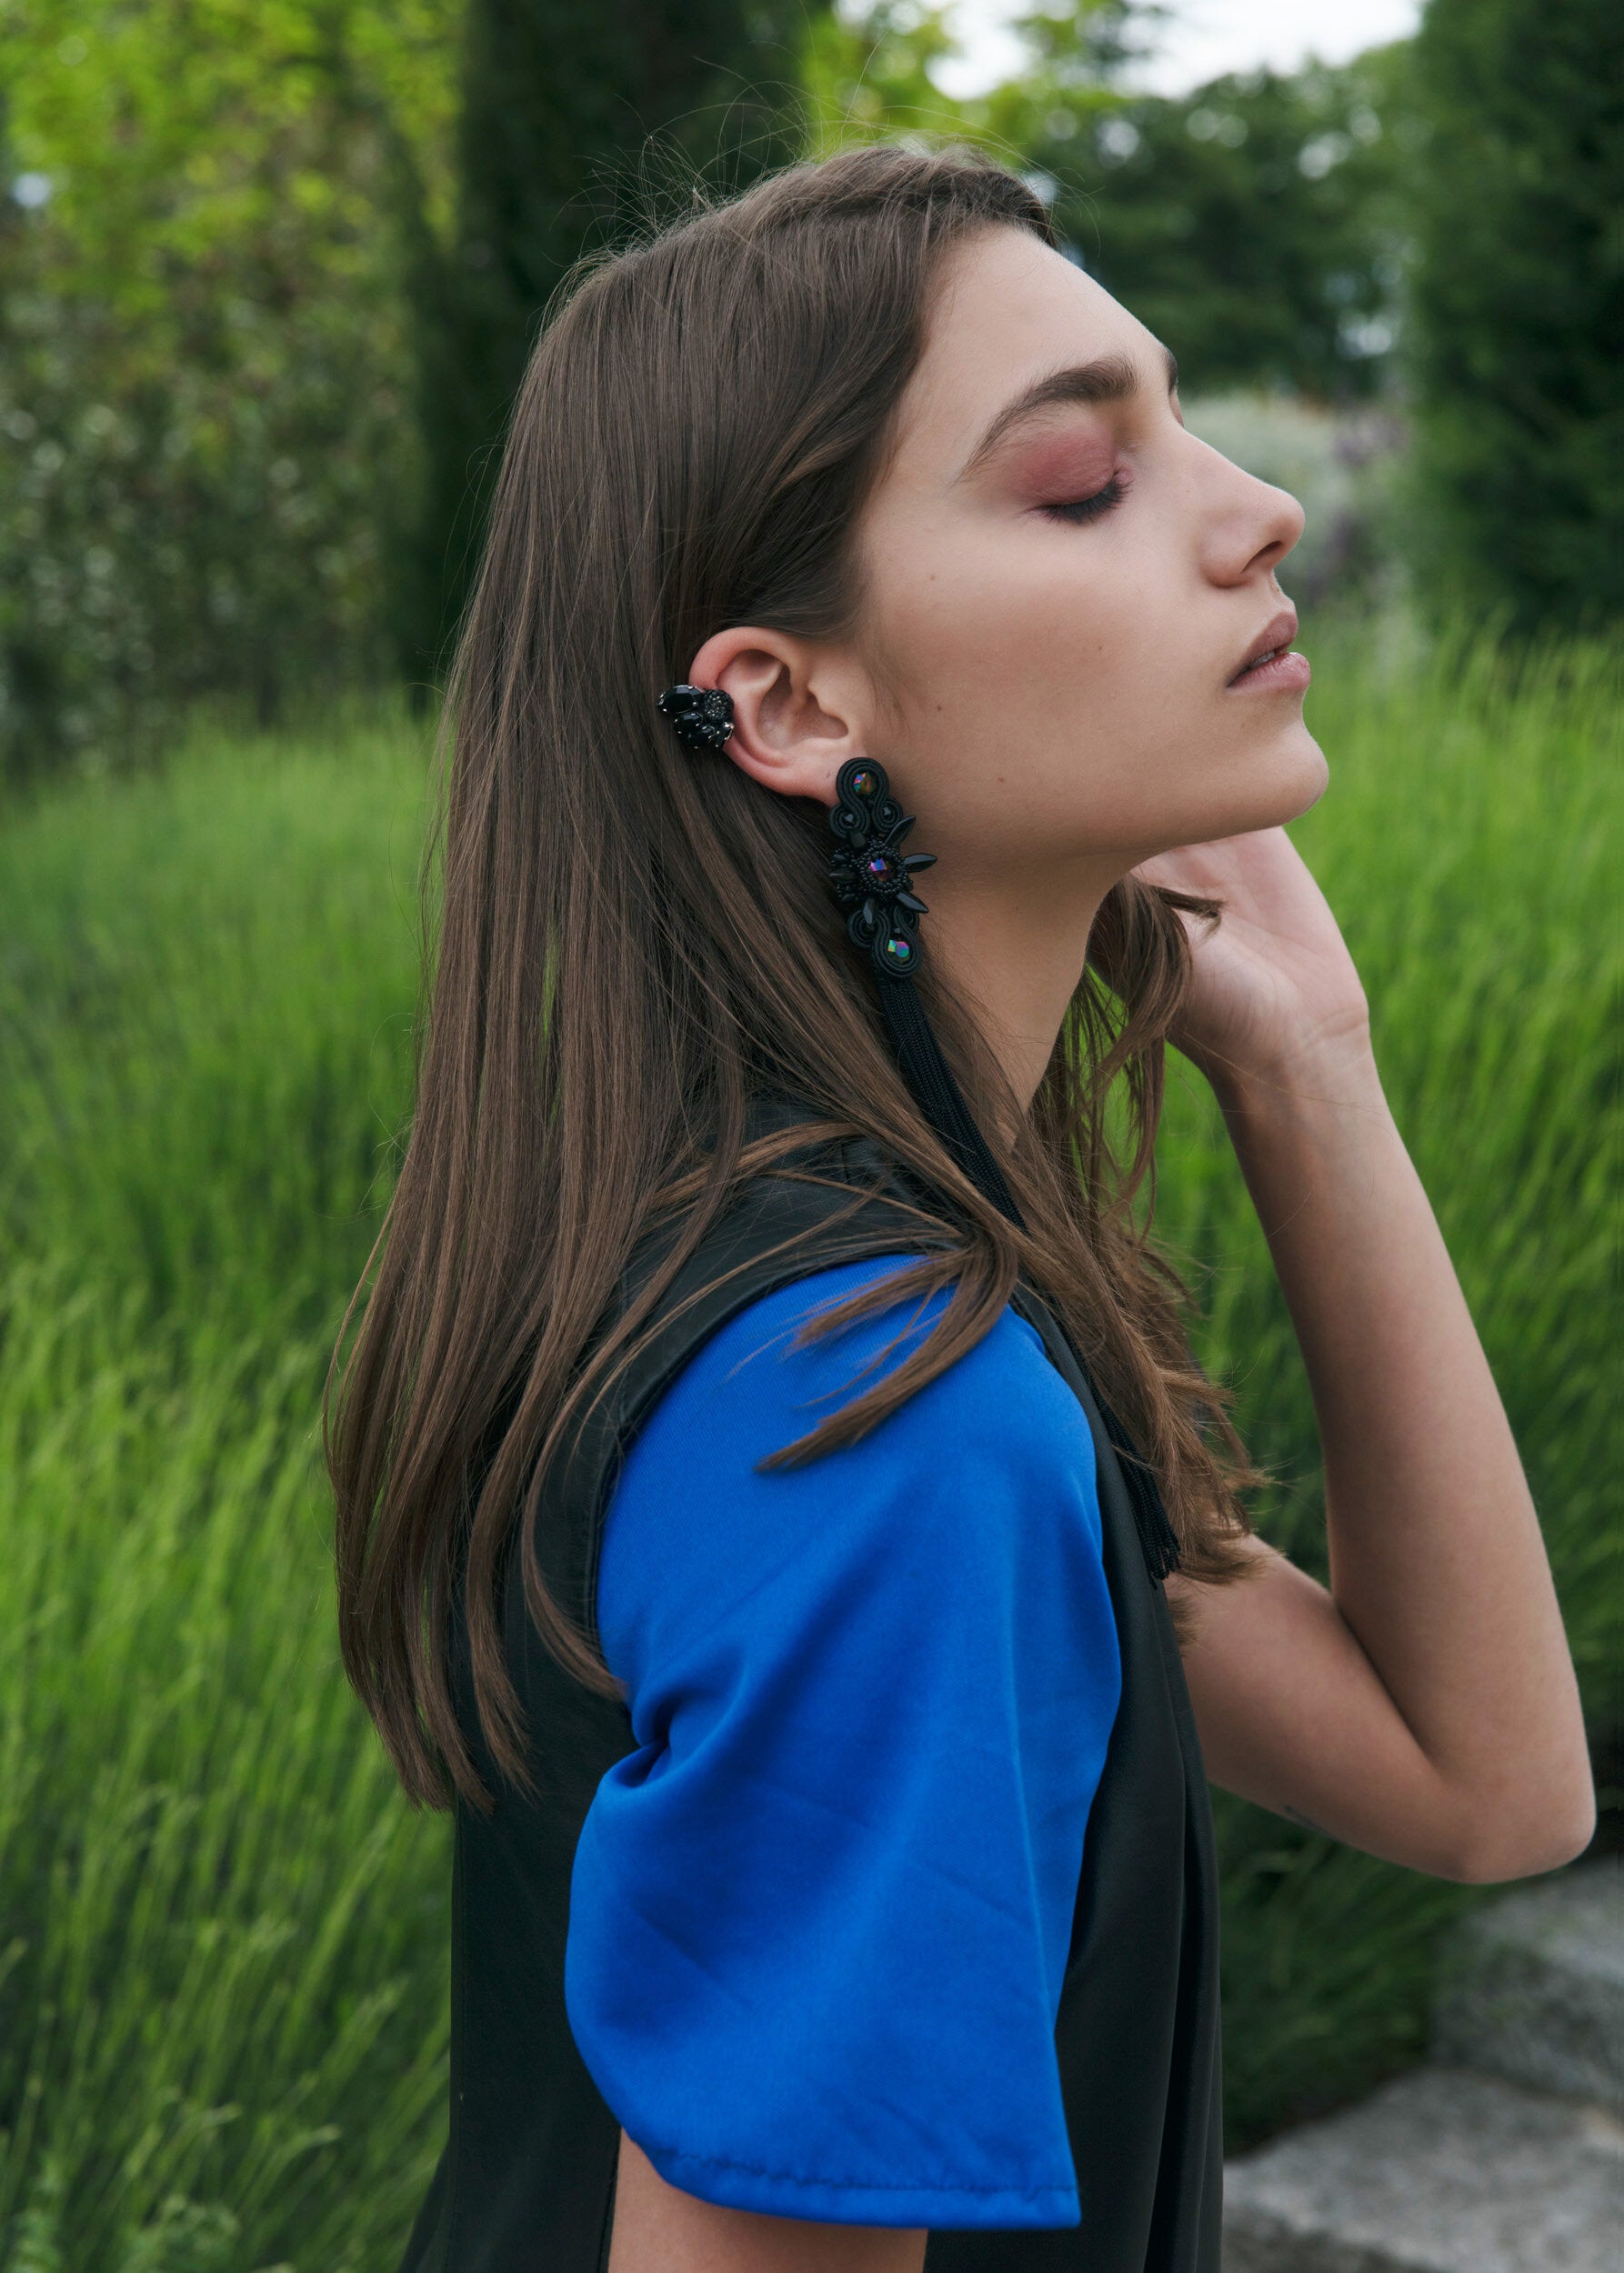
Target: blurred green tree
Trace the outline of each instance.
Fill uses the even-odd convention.
[[[1374,393],[1396,335],[1406,230],[1401,182],[1409,118],[1403,43],[1334,68],[1313,64],[1288,76],[1264,71],[1219,78],[1182,97],[1082,98],[1062,86],[1035,124],[1031,157],[1056,180],[1056,222],[1081,263],[1177,352],[1193,388],[1268,386],[1333,402]]]
[[[428,456],[425,506],[416,550],[416,589],[403,616],[404,666],[421,696],[439,670],[466,598],[507,416],[547,300],[577,259],[643,218],[683,167],[726,186],[797,155],[803,131],[797,66],[807,8],[789,0],[605,0],[592,8],[573,0],[468,0],[462,45],[455,217],[445,246],[423,232],[413,273],[421,424]]]
[[[808,149],[819,155],[852,141],[920,133],[965,140],[1018,167],[1040,135],[1042,122],[1063,99],[1082,109],[1106,104],[1110,77],[1133,53],[1140,29],[1167,12],[1157,0],[1068,0],[1015,17],[1010,25],[1025,50],[1021,70],[977,96],[954,97],[938,84],[940,66],[959,54],[952,0],[875,0],[874,5],[832,9],[809,23],[800,65],[809,124]]]
[[[461,610],[508,407],[546,301],[576,258],[662,205],[695,169],[726,186],[801,150],[920,130],[967,137],[1028,173],[1074,255],[1177,349],[1193,395],[1263,385],[1336,405],[1387,387],[1410,328],[1426,446],[1426,497],[1441,576],[1522,612],[1616,610],[1620,584],[1619,26],[1598,0],[1569,0],[1536,24],[1529,0],[1434,0],[1421,47],[1422,103],[1404,42],[1337,68],[1223,79],[1177,100],[1126,94],[1121,68],[1159,12],[1152,0],[1052,0],[1018,20],[1027,61],[1008,82],[968,99],[942,91],[955,19],[933,0],[799,6],[792,0],[32,0],[0,15],[0,772],[74,754],[109,761],[160,732],[166,706],[203,695],[235,695],[266,719],[337,686],[405,673],[426,692]],[[1420,235],[1412,313],[1403,286]]]
[[[1419,161],[1412,328],[1418,439],[1418,531],[1434,574],[1422,586],[1456,586],[1528,630],[1548,622],[1615,618],[1624,610],[1624,10],[1604,0],[1431,0],[1416,41],[1417,75],[1429,134]]]
[[[850,143],[908,133],[964,134],[966,107],[941,91],[931,75],[931,66],[957,51],[950,26],[951,5],[931,5],[925,0],[880,0],[857,13],[847,7],[828,7],[808,24],[799,59],[799,76],[806,113],[805,155],[820,158]]]
[[[414,524],[420,477],[398,219],[425,231],[449,205],[453,51],[436,0],[35,0],[0,14],[0,772],[16,775],[75,756],[109,764],[155,738],[171,710],[201,696],[236,698],[264,720],[337,687],[392,676],[395,561]]]
[[[879,5],[826,16],[808,43],[804,68],[817,149],[882,133],[951,132],[1020,167],[1048,201],[1068,251],[1177,349],[1195,387],[1272,386],[1328,402],[1365,399],[1385,385],[1401,318],[1401,283],[1409,233],[1404,179],[1418,132],[1408,88],[1408,42],[1368,51],[1343,66],[1225,76],[1178,99],[1126,93],[1124,68],[1143,55],[1166,9],[1151,0],[1081,0],[1029,10],[1012,24],[1026,50],[1021,70],[985,94],[953,99],[937,85],[937,68],[953,50],[951,9],[917,0],[879,0]]]

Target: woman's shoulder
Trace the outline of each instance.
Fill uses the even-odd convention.
[[[812,1429],[901,1366],[937,1327],[953,1295],[951,1286],[924,1296],[905,1293],[869,1314],[797,1346],[797,1337],[807,1322],[926,1258],[921,1252],[892,1252],[821,1267],[755,1297],[717,1329],[690,1356],[645,1419],[640,1439],[654,1454],[695,1432],[757,1458]],[[883,1443],[952,1445],[963,1453],[990,1449],[1006,1457],[1062,1456],[1092,1440],[1082,1408],[1049,1359],[1038,1331],[1009,1303],[987,1329],[859,1441],[871,1460]]]
[[[795,1339],[807,1320],[920,1258],[895,1253],[825,1267],[758,1297],[710,1336],[667,1387],[628,1447],[608,1506],[598,1577],[598,1626],[612,1664],[748,1605],[795,1601],[797,1617],[854,1587],[886,1589],[918,1607],[982,1585],[1004,1597],[1097,1569],[1101,1546],[1094,1445],[1087,1417],[1031,1326],[1007,1305],[983,1336],[857,1439],[805,1464],[763,1470],[767,1457],[808,1434],[902,1364],[938,1323],[952,1289],[906,1297],[797,1349]]]

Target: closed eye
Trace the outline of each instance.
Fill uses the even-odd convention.
[[[1088,497],[1043,506],[1040,509],[1045,516],[1073,525],[1096,519],[1109,512],[1120,503],[1126,493],[1127,485],[1122,475],[1118,473],[1099,490]]]

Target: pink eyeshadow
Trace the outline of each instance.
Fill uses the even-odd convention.
[[[1037,441],[1012,454],[1011,476],[1023,494],[1055,501],[1089,495],[1110,480],[1116,463],[1116,451],[1108,441],[1072,436]]]

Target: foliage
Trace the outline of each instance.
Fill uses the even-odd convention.
[[[205,695],[236,694],[264,721],[331,689],[391,672],[395,564],[416,514],[419,451],[413,419],[401,215],[426,228],[448,195],[446,13],[425,0],[35,0],[0,15],[1,155],[14,195],[1,208],[0,422],[14,475],[0,523],[0,772],[18,773],[75,751],[110,761],[154,736],[176,706]]]
[[[1266,385],[1333,401],[1371,394],[1395,335],[1407,223],[1399,186],[1408,118],[1402,45],[1334,68],[1312,64],[1291,76],[1264,71],[1220,78],[1181,98],[1142,96],[1101,108],[1062,98],[1047,110],[1031,154],[1059,185],[1055,217],[1088,270],[1177,352],[1190,384],[1205,390]]]
[[[1076,255],[1178,352],[1191,396],[1288,389],[1328,412],[1391,396],[1406,361],[1419,394],[1423,476],[1399,506],[1387,483],[1348,520],[1419,553],[1418,593],[1465,586],[1519,622],[1618,604],[1624,454],[1617,327],[1620,123],[1615,15],[1587,0],[1536,22],[1527,0],[1434,0],[1424,35],[1328,68],[1225,78],[1177,100],[1124,94],[1122,65],[1159,10],[1146,0],[1035,6],[1021,22],[1027,60],[1010,82],[968,101],[941,92],[953,11],[926,0],[791,8],[791,0],[649,0],[597,14],[546,0],[22,0],[0,15],[0,776],[69,760],[115,766],[163,740],[184,705],[231,697],[250,720],[318,714],[336,687],[435,677],[466,584],[506,412],[541,307],[573,259],[679,194],[686,171],[729,182],[779,156],[877,134],[954,134],[1023,168]]]
[[[816,25],[803,65],[815,150],[884,133],[952,134],[1023,168],[1048,202],[1071,254],[1177,350],[1192,385],[1203,390],[1272,386],[1329,401],[1365,398],[1379,388],[1398,329],[1407,235],[1406,170],[1419,131],[1408,90],[1408,44],[1370,51],[1347,65],[1222,77],[1179,99],[1124,94],[1120,76],[1157,10],[1110,0],[1019,18],[1028,60],[1015,78],[978,97],[952,100],[931,75],[952,49],[950,8],[884,0],[856,15],[837,13]]]
[[[460,62],[456,209],[450,242],[437,256],[428,244],[412,273],[415,326],[421,359],[419,416],[429,456],[426,506],[416,548],[417,586],[402,631],[411,668],[436,671],[467,592],[507,416],[546,302],[576,262],[640,219],[662,175],[687,172],[731,184],[793,155],[794,55],[786,30],[800,11],[744,0],[623,0],[615,7],[584,8],[575,0],[468,0]]]
[[[850,141],[920,133],[966,141],[1018,165],[1038,140],[1042,122],[1062,100],[1087,111],[1109,103],[1108,81],[1134,49],[1133,34],[1139,22],[1164,12],[1142,0],[1078,0],[1054,11],[1039,9],[1014,21],[1027,51],[1027,65],[1014,79],[977,97],[955,98],[938,85],[936,70],[957,53],[953,5],[928,5],[928,0],[875,0],[874,5],[832,10],[810,20],[800,60],[809,155],[823,155]]]
[[[426,736],[356,715],[316,746],[203,729],[162,776],[68,785],[6,811],[0,853],[0,1501],[10,1513],[0,1644],[0,2265],[9,2273],[391,2273],[444,2133],[448,1882],[444,1823],[406,1810],[338,1667],[316,1421],[323,1364],[380,1217],[406,1110],[416,969],[413,901]],[[1373,999],[1378,1056],[1505,1396],[1543,1519],[1592,1727],[1607,1737],[1621,1637],[1610,1384],[1616,1328],[1605,1183],[1619,1135],[1613,666],[1584,648],[1553,648],[1513,673],[1484,638],[1423,652],[1347,627],[1317,656],[1309,715],[1333,767],[1327,797],[1293,827],[1343,922]],[[1481,1894],[1400,1870],[1219,1793],[1229,2150],[1418,2058],[1436,1929]],[[1314,1415],[1267,1250],[1210,1097],[1176,1058],[1160,1157],[1158,1232],[1205,1292],[1201,1355],[1238,1382],[1242,1427],[1282,1480],[1258,1515],[1264,1532],[1324,1577]]]
[[[969,138],[1027,170],[1076,254],[1176,347],[1194,391],[1287,385],[1335,400],[1368,395],[1388,361],[1403,238],[1404,46],[1296,77],[1224,81],[1180,103],[1121,94],[1121,64],[1158,10],[1145,0],[1089,0],[1026,16],[1027,65],[1006,85],[956,102],[936,82],[953,44],[951,10],[919,0],[792,10],[788,0],[646,1],[597,15],[549,0],[93,0],[69,15],[59,0],[31,0],[0,17],[0,156],[17,188],[0,212],[9,287],[0,311],[0,430],[15,472],[0,510],[0,775],[77,760],[108,766],[157,746],[185,704],[230,697],[250,721],[318,716],[336,687],[436,678],[467,584],[507,409],[542,306],[576,256],[672,202],[694,171],[727,182],[799,147],[922,130]]]
[[[1488,605],[1506,604],[1516,627],[1617,618],[1624,607],[1624,18],[1609,0],[1567,0],[1556,8],[1529,0],[1431,0],[1416,43],[1416,65],[1429,128],[1417,205],[1418,248],[1413,291],[1421,494],[1432,536],[1429,566]]]
[[[853,141],[917,132],[973,138],[974,130],[965,106],[942,92],[931,76],[930,66],[956,52],[951,5],[925,5],[922,0],[881,0],[857,15],[836,7],[818,14],[807,25],[798,66],[805,110],[805,155],[820,158]]]

